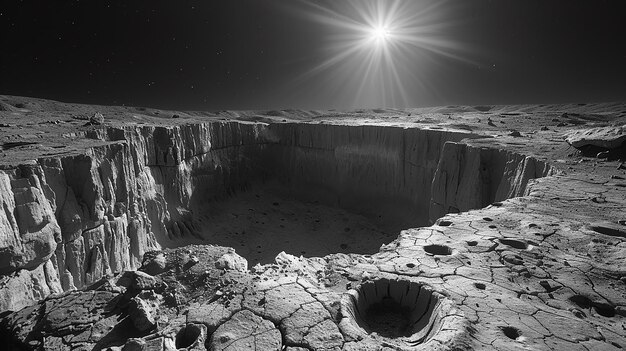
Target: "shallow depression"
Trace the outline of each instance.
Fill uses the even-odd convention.
[[[356,289],[345,294],[341,301],[342,329],[348,334],[358,339],[368,337],[384,339],[389,344],[401,350],[412,349],[420,345],[429,343],[441,330],[455,330],[450,336],[455,337],[464,333],[466,325],[461,315],[449,316],[453,308],[451,303],[445,297],[426,285],[420,283],[403,280],[382,279],[363,283]]]

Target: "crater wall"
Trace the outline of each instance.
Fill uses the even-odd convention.
[[[484,207],[492,203],[514,197],[524,196],[530,179],[540,178],[554,174],[555,170],[552,166],[533,157],[495,148],[475,147],[462,143],[450,142],[445,144],[432,182],[432,197],[430,198],[429,217],[432,222],[448,213],[455,213]]]

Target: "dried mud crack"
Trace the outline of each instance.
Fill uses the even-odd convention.
[[[53,101],[2,96],[3,104],[29,107],[1,111],[0,199],[0,339],[7,349],[63,350],[78,349],[113,350],[415,350],[619,350],[626,346],[626,173],[620,127],[626,123],[623,104],[453,107],[344,113],[295,111],[200,113],[65,104]],[[84,120],[100,111],[105,121],[85,126]]]

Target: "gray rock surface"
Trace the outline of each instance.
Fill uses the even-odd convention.
[[[624,125],[623,105],[493,107],[481,110],[450,107],[424,110],[335,113],[292,111],[275,120],[271,115],[234,112],[208,116],[176,112],[181,118],[171,119],[172,113],[109,108],[105,126],[84,126],[70,114],[90,115],[97,107],[71,106],[40,100],[38,112],[9,109],[0,112],[9,127],[0,127],[5,144],[15,142],[11,129],[19,127],[22,135],[42,135],[39,142],[5,148],[0,159],[0,251],[0,308],[0,341],[11,348],[58,350],[81,349],[144,350],[203,349],[370,350],[552,350],[618,350],[626,346],[626,242],[626,175],[617,160],[585,157],[568,146],[562,135],[612,120]],[[304,198],[333,201],[353,211],[373,213],[400,225],[403,230],[370,254],[350,253],[350,246],[319,257],[307,257],[281,252],[273,262],[248,269],[247,261],[230,248],[211,245],[211,213],[200,205],[246,191],[251,180],[278,182]],[[41,122],[28,125],[24,121],[50,118],[66,122],[45,124],[51,135],[39,134]],[[265,214],[251,216],[260,228]],[[521,131],[518,137],[508,135],[511,129]],[[58,150],[58,137],[68,142]],[[313,221],[318,230],[327,224]],[[275,244],[268,235],[268,250]],[[269,203],[271,210],[283,205]]]
[[[616,126],[599,127],[577,130],[567,133],[566,141],[574,147],[578,148],[589,145],[609,149],[617,148],[623,145],[626,140],[626,125]]]

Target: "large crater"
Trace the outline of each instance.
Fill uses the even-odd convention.
[[[401,230],[429,225],[445,214],[484,207],[494,202],[524,194],[529,180],[551,174],[553,169],[542,161],[503,149],[470,146],[466,141],[480,136],[462,131],[378,125],[350,125],[311,123],[265,123],[234,121],[195,122],[172,125],[119,125],[85,129],[80,144],[83,149],[40,158],[14,166],[7,166],[0,172],[4,209],[0,219],[15,237],[25,237],[24,245],[6,245],[0,271],[8,274],[23,269],[39,269],[31,274],[51,279],[38,294],[84,287],[106,275],[139,268],[146,252],[163,248],[174,248],[192,244],[212,244],[235,248],[251,265],[269,263],[282,251],[308,257],[318,257],[336,253],[375,254],[381,246],[394,240]],[[34,294],[10,303],[16,306],[36,298]]]
[[[195,243],[210,243],[234,248],[252,264],[273,262],[275,256],[282,251],[303,256],[321,256],[338,252],[366,254],[376,253],[382,244],[393,241],[401,229],[429,225],[442,214],[486,206],[492,202],[516,195],[525,185],[514,182],[547,174],[549,167],[542,164],[520,180],[509,177],[512,167],[524,167],[525,157],[495,150],[468,150],[458,141],[475,136],[467,133],[394,127],[329,125],[284,123],[254,128],[254,137],[238,140],[235,145],[225,145],[220,141],[212,141],[220,146],[198,156],[176,160],[171,168],[156,164],[150,165],[156,181],[163,184],[163,192],[172,216],[162,229],[155,225],[157,239],[162,246],[172,247]],[[158,129],[154,132],[156,153],[169,158],[177,145],[175,129]],[[167,195],[179,196],[182,182],[188,201],[174,207],[180,200]],[[211,127],[225,132],[234,133],[228,124],[215,124]],[[237,131],[244,133],[252,127],[239,124]]]

